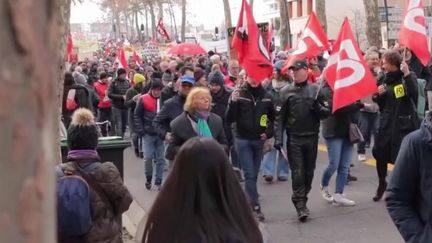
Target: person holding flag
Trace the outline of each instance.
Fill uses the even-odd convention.
[[[235,144],[245,176],[245,188],[255,215],[259,221],[264,221],[265,217],[261,210],[260,204],[258,198],[257,183],[257,179],[263,154],[263,147],[265,141],[273,136],[274,124],[274,106],[271,95],[266,92],[261,83],[272,75],[273,70],[268,51],[264,44],[263,40],[253,16],[251,7],[246,0],[243,0],[236,29],[232,42],[232,47],[237,51],[239,63],[246,70],[247,76],[247,84],[240,88],[233,91],[228,107],[226,118],[228,124],[235,123]]]
[[[358,101],[378,91],[376,82],[368,66],[363,57],[355,39],[348,19],[345,18],[337,39],[333,46],[332,53],[328,61],[328,64],[324,72],[324,77],[327,82],[324,88],[324,93],[332,108],[332,115],[323,122],[322,134],[325,139],[328,149],[329,163],[323,173],[321,181],[321,193],[324,199],[328,202],[343,206],[354,206],[355,202],[347,198],[344,193],[344,187],[347,181],[354,143],[362,139],[355,139],[351,130],[358,131],[357,122],[357,112],[365,105]],[[328,190],[329,182],[332,176],[337,171],[335,190],[333,197]],[[379,143],[377,140],[375,144]]]
[[[311,189],[312,182],[316,163],[318,142],[318,137],[320,125],[320,119],[326,118],[330,113],[330,109],[326,107],[324,98],[320,93],[320,89],[318,85],[310,83],[308,79],[308,66],[306,60],[298,60],[288,69],[292,70],[294,79],[294,85],[285,86],[280,92],[281,100],[281,108],[276,120],[275,147],[277,150],[281,150],[283,145],[283,135],[286,130],[287,140],[288,160],[290,164],[292,176],[292,191],[293,189],[292,201],[297,211],[299,221],[305,222],[309,216],[310,212],[306,205],[308,200],[307,196]]]
[[[372,152],[377,162],[377,171],[379,180],[379,184],[373,200],[378,201],[382,198],[387,186],[386,178],[387,174],[387,164],[395,162],[399,151],[402,140],[407,134],[417,129],[420,123],[415,107],[416,107],[418,93],[417,80],[415,74],[410,71],[407,64],[400,54],[396,51],[389,51],[383,54],[383,69],[385,74],[383,79],[378,81],[378,93],[374,97],[379,106],[380,112],[379,127]]]

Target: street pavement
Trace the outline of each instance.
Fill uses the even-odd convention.
[[[328,160],[325,146],[320,144],[312,191],[309,195],[308,207],[311,211],[310,220],[305,223],[299,223],[296,217],[296,212],[291,201],[291,181],[268,184],[260,178],[258,185],[262,210],[266,217],[264,227],[271,239],[271,243],[372,243],[387,242],[398,243],[403,241],[388,215],[384,202],[373,202],[372,198],[377,186],[377,179],[374,161],[369,153],[367,162],[357,162],[357,153],[352,154],[355,167],[351,168],[351,173],[358,177],[359,181],[350,183],[345,189],[345,194],[358,204],[354,207],[343,207],[335,206],[324,201],[319,192],[320,179]],[[125,152],[125,182],[132,193],[137,204],[145,211],[149,210],[157,194],[156,190],[145,190],[144,164],[143,159],[137,159],[129,147]],[[331,192],[334,191],[335,174],[332,178],[330,186]]]

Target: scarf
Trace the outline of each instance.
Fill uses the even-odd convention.
[[[197,120],[197,131],[196,131],[199,137],[207,137],[211,138],[213,137],[207,121],[210,115],[210,112],[194,112],[196,113],[192,114],[192,118],[195,120]]]
[[[68,153],[67,157],[67,161],[87,162],[98,162],[101,160],[96,150],[70,150]]]

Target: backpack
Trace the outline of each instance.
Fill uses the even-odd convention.
[[[101,163],[92,163],[80,170],[85,172],[78,172],[72,175],[65,174],[60,165],[55,166],[58,179],[57,186],[57,209],[58,231],[60,235],[68,237],[75,237],[82,236],[88,233],[92,226],[92,219],[90,189],[89,183],[79,174],[82,173],[88,173],[96,169]]]
[[[78,106],[77,102],[75,101],[76,89],[70,89],[68,92],[66,102],[66,108],[68,111],[72,111],[76,109]]]

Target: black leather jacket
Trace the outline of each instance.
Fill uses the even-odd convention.
[[[306,81],[298,84],[292,84],[285,87],[281,90],[282,103],[282,107],[276,119],[275,144],[282,144],[283,132],[286,129],[288,135],[304,136],[316,135],[319,133],[320,119],[323,119],[330,115],[331,111],[327,105],[324,97],[319,90],[319,86],[315,84],[311,84]]]
[[[236,102],[231,100],[228,106],[226,119],[229,124],[235,122],[235,136],[242,139],[259,140],[261,134],[266,133],[268,139],[273,136],[275,114],[274,110],[274,106],[271,95],[266,92],[262,86],[259,86],[257,91],[258,95],[254,97],[251,85],[247,84],[238,91],[240,96]]]

